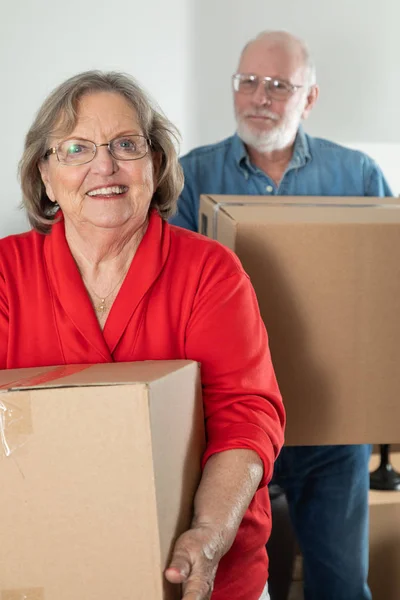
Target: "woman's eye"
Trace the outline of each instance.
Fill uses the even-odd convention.
[[[135,151],[136,149],[136,145],[134,141],[129,139],[122,139],[117,141],[116,146],[119,149],[125,151]]]
[[[69,154],[77,154],[83,151],[84,151],[85,147],[83,145],[77,144],[73,144],[68,147],[67,152]]]

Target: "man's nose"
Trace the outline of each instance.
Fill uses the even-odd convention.
[[[267,88],[267,83],[264,81],[260,81],[253,95],[253,100],[259,105],[270,105],[272,101]]]

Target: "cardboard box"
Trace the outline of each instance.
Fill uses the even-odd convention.
[[[400,371],[399,367],[400,329],[400,206],[397,199],[284,197],[278,199],[250,196],[201,196],[199,227],[202,233],[216,239],[236,252],[251,279],[257,294],[261,312],[269,333],[272,356],[287,412],[286,445],[367,443],[392,443],[400,441]]]
[[[0,596],[1,600],[70,600],[74,599],[97,600],[165,600],[181,598],[178,586],[169,586],[161,573],[166,566],[173,540],[190,525],[193,496],[200,478],[200,462],[204,447],[203,417],[198,364],[190,361],[143,362],[0,371],[0,415],[1,421],[0,460]]]
[[[370,512],[370,559],[369,582],[374,600],[398,600],[400,595],[400,492],[386,492],[371,490],[369,498]],[[392,466],[400,472],[400,453],[392,453],[391,459]],[[373,456],[371,462],[371,471],[378,467],[379,463],[378,457]]]

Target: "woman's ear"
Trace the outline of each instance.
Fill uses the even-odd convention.
[[[42,159],[39,163],[38,167],[40,172],[41,178],[46,190],[46,194],[51,201],[55,203],[56,201],[54,193],[50,182],[49,169],[49,163],[47,159]]]

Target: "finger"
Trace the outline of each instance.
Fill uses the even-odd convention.
[[[183,595],[182,600],[210,600],[213,587],[212,582],[203,579],[195,578],[197,579],[190,578],[187,582],[183,587]]]
[[[174,567],[168,567],[165,571],[164,575],[169,582],[175,584],[183,583],[187,578],[187,574],[181,570]]]
[[[174,583],[182,583],[186,581],[190,574],[191,570],[191,564],[187,556],[182,554],[178,551],[173,554],[170,564],[165,572],[165,576],[169,582]]]

